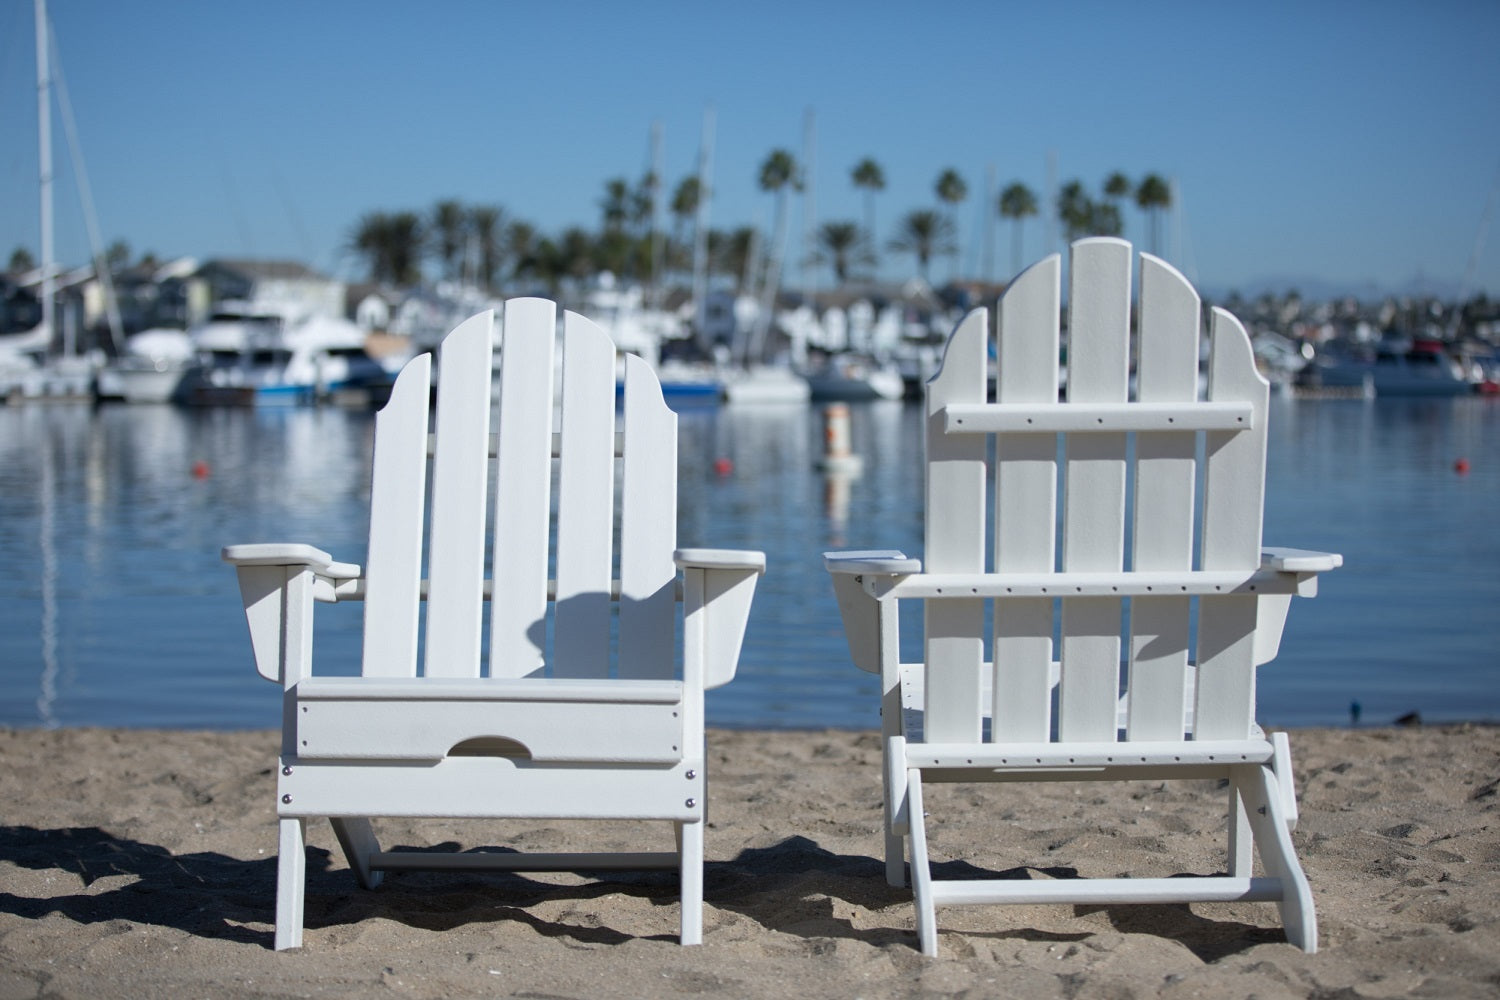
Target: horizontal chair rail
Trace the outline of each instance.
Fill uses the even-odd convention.
[[[361,601],[365,599],[365,577],[360,577],[331,583],[320,581],[315,591],[315,599],[324,603],[335,603],[341,601]],[[622,591],[621,580],[611,580],[609,594],[610,600],[620,600]],[[490,601],[493,596],[493,581],[486,578],[483,582],[483,598]],[[557,585],[555,580],[548,580],[546,593],[549,601],[556,600]],[[680,603],[683,599],[683,585],[678,579],[674,584],[674,599]],[[423,579],[420,583],[420,597],[425,600],[428,596],[429,580]]]
[[[920,768],[1000,768],[1123,767],[1174,765],[1207,765],[1262,764],[1272,759],[1274,751],[1268,740],[1206,740],[1175,742],[1126,741],[1109,743],[1061,743],[909,744],[907,750],[908,766]]]
[[[1048,405],[1031,403],[1014,404],[993,403],[950,404],[942,408],[945,434],[1124,432],[1173,431],[1179,432],[1250,430],[1254,428],[1253,406],[1247,402],[1115,403],[1070,403]]]
[[[429,853],[414,851],[377,852],[370,857],[369,868],[380,871],[492,871],[561,872],[674,869],[680,867],[680,858],[676,852],[595,853],[506,853],[484,852],[452,853]]]
[[[1076,904],[1227,902],[1269,902],[1281,900],[1284,894],[1281,878],[1197,877],[1131,879],[1127,878],[1046,880],[970,880],[933,882],[930,889],[936,905],[954,905],[1000,903],[1038,904]]]
[[[1298,594],[1302,584],[1297,574],[1273,570],[1247,571],[1135,572],[1091,573],[923,573],[889,576],[872,573],[866,576],[863,584],[870,595],[877,598],[951,598],[1064,597],[1198,596]]]
[[[490,701],[505,702],[549,702],[676,705],[683,699],[683,686],[680,682],[610,678],[601,680],[566,678],[459,678],[437,677],[389,678],[344,677],[310,677],[299,682],[296,689],[298,701],[457,701],[467,703]]]

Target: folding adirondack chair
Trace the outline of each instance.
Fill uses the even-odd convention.
[[[364,570],[304,544],[230,545],[222,556],[237,567],[258,672],[285,687],[278,793],[280,842],[275,946],[282,950],[302,943],[306,820],[327,815],[360,885],[373,889],[385,871],[416,869],[539,871],[680,868],[682,944],[700,942],[705,798],[703,691],[732,680],[763,553],[676,548],[676,423],[652,370],[638,357],[626,356],[622,429],[616,430],[616,347],[597,325],[570,312],[565,318],[560,399],[554,400],[555,306],[546,300],[516,299],[504,306],[497,435],[490,433],[493,313],[474,316],[444,338],[439,351],[435,434],[429,437],[430,355],[407,363],[376,423],[369,545]],[[583,854],[381,851],[368,818],[379,816],[666,820],[675,827],[675,850],[652,853]],[[323,676],[313,674],[313,602],[365,601],[361,675]],[[490,599],[487,672],[482,653],[486,598]],[[682,603],[680,673],[676,603]],[[485,574],[486,540],[492,539],[491,573]],[[485,534],[491,490],[494,527]]]
[[[1018,276],[999,303],[996,402],[989,403],[987,315],[975,310],[958,326],[926,391],[925,564],[895,551],[826,554],[855,664],[882,677],[887,876],[892,885],[905,885],[903,846],[908,838],[921,951],[937,954],[936,906],[1004,902],[1104,903],[1275,900],[1290,941],[1310,952],[1317,946],[1313,901],[1290,838],[1297,814],[1286,735],[1267,736],[1254,722],[1255,668],[1275,657],[1291,596],[1314,596],[1317,573],[1340,566],[1340,555],[1261,547],[1268,385],[1256,371],[1247,334],[1231,314],[1214,309],[1206,399],[1198,399],[1200,301],[1189,283],[1163,261],[1141,254],[1136,390],[1131,394],[1131,246],[1121,239],[1079,240],[1071,249],[1066,401],[1059,401],[1060,258],[1055,254]],[[925,781],[1124,780],[1227,777],[1230,801],[1227,875],[1206,877],[934,881],[928,855]],[[899,663],[898,601],[923,601],[924,663]],[[1252,878],[1252,842],[1265,874]]]

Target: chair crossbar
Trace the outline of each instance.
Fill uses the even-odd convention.
[[[683,686],[680,682],[610,678],[602,680],[567,678],[455,678],[441,677],[383,678],[316,676],[302,680],[297,687],[298,700],[304,702],[330,701],[349,702],[397,701],[402,702],[454,701],[466,703],[497,702],[534,702],[675,705],[683,699]]]
[[[950,435],[1008,433],[1160,432],[1241,431],[1254,429],[1254,412],[1251,404],[1244,402],[1098,403],[1069,402],[1050,405],[1029,404],[981,403],[950,404],[942,408],[945,433]]]
[[[550,853],[498,852],[433,853],[413,851],[377,852],[371,856],[368,867],[380,871],[494,871],[563,872],[676,869],[682,864],[677,852],[589,853]]]
[[[956,905],[996,903],[1093,905],[1118,903],[1275,902],[1285,897],[1280,878],[1204,876],[1176,878],[1119,878],[1044,880],[968,880],[934,881],[930,888],[935,905]]]
[[[320,581],[315,590],[315,599],[324,603],[335,603],[341,601],[359,601],[365,599],[365,583],[363,577],[338,581],[337,583]],[[621,580],[611,580],[609,595],[611,600],[619,600],[622,592]],[[483,599],[490,600],[493,596],[493,581],[486,579],[483,583]],[[547,600],[555,600],[557,587],[555,580],[547,580]],[[683,599],[683,589],[681,581],[677,580],[674,585],[674,599],[680,603]],[[424,599],[428,598],[429,581],[424,579],[420,584],[420,596]]]
[[[1177,742],[1127,741],[1104,743],[998,743],[964,744],[912,743],[907,748],[908,766],[923,768],[967,768],[1020,769],[1070,767],[1150,767],[1166,765],[1213,765],[1262,764],[1273,758],[1273,745],[1267,740],[1206,740]]]
[[[1297,575],[1273,570],[1225,571],[1143,572],[1067,572],[931,573],[896,576],[867,575],[862,583],[873,598],[984,598],[1153,597],[1298,594],[1302,584]]]

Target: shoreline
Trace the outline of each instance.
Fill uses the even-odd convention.
[[[399,873],[373,893],[357,889],[326,822],[310,823],[306,946],[280,955],[270,950],[276,862],[273,767],[279,734],[268,730],[0,729],[0,997],[193,994],[227,997],[396,994],[407,996],[655,996],[709,991],[744,997],[998,994],[1037,996],[1493,996],[1500,983],[1500,728],[1491,723],[1289,730],[1302,820],[1293,836],[1319,908],[1320,952],[1307,956],[1286,942],[1271,904],[962,907],[942,911],[939,958],[918,955],[909,892],[884,884],[878,733],[852,730],[710,730],[704,946],[678,947],[675,874],[627,872],[594,879],[570,875]],[[1206,781],[933,787],[934,858],[1008,877],[1204,874],[1222,869],[1223,797]],[[386,844],[580,848],[671,843],[667,825],[387,820],[377,825]]]

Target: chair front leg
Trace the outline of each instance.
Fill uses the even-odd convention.
[[[680,870],[680,944],[685,946],[702,944],[703,906],[704,825],[701,821],[675,822],[675,829],[678,846]]]

